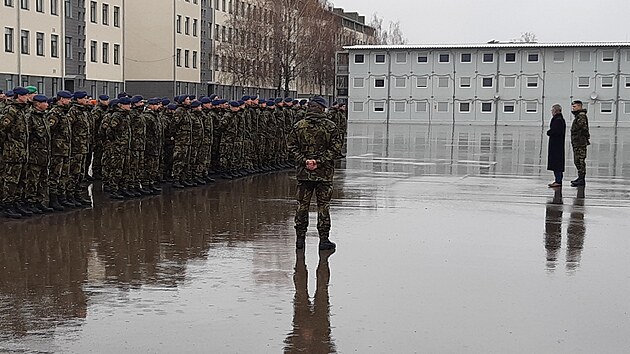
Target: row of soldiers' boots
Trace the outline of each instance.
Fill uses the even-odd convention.
[[[172,187],[180,189],[194,187],[205,185],[215,182],[214,178],[208,177],[203,178],[201,177],[195,177],[197,178],[185,179],[187,180],[177,181],[173,182]]]
[[[3,216],[12,219],[18,219],[57,212],[62,212],[67,210],[83,208],[92,206],[91,200],[78,196],[68,196],[61,197],[54,195],[50,195],[50,199],[48,207],[44,202],[27,203],[29,202],[18,202],[0,206]]]
[[[223,171],[217,174],[223,179],[231,179],[244,177],[249,175],[253,175],[268,172],[277,171],[285,169],[294,167],[291,163],[287,162],[284,162],[273,165],[268,164],[259,166],[252,169],[245,169],[229,171]]]
[[[158,195],[162,193],[162,189],[159,185],[155,184],[154,185],[140,186],[133,188],[120,189],[119,191],[113,191],[109,190],[104,186],[104,190],[108,195],[111,199],[118,200],[133,199],[153,195]]]

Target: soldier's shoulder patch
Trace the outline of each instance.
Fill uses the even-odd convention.
[[[51,116],[52,117],[49,117],[48,121],[52,127],[53,126],[57,123],[57,118],[53,116]]]
[[[9,126],[11,123],[12,122],[10,118],[9,117],[5,117],[2,121],[2,125],[5,126]]]

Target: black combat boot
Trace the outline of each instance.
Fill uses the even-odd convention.
[[[149,195],[153,194],[153,190],[148,188],[145,188],[144,184],[139,190],[143,195]]]
[[[8,204],[4,205],[3,206],[2,211],[2,215],[7,218],[16,219],[21,219],[22,215],[15,210],[12,205]]]
[[[222,174],[221,174],[220,178],[230,180],[234,178],[231,174],[232,173],[226,172]]]
[[[76,201],[72,195],[66,195],[65,200],[69,205],[68,206],[75,208],[78,208],[82,206],[78,201]],[[65,206],[66,206],[65,204],[61,204]]]
[[[48,206],[45,203],[41,202],[34,205],[44,213],[51,213],[55,211],[52,207]]]
[[[215,181],[216,180],[210,177],[211,176],[207,176],[204,178],[207,183],[214,183]]]
[[[150,186],[154,193],[160,194],[162,192],[162,188],[156,183],[157,184],[153,184]]]
[[[194,182],[197,183],[199,185],[206,185],[207,182],[203,179],[200,177],[196,178],[195,177]]]
[[[302,233],[298,233],[300,234],[297,234],[296,243],[296,248],[297,250],[301,250],[304,249],[305,245],[305,241],[306,235]]]
[[[330,241],[328,237],[320,237],[319,248],[319,250],[332,250],[336,249],[336,244]]]
[[[125,197],[117,192],[118,191],[110,191],[108,195],[109,195],[109,198],[116,200],[121,200],[125,199]]]
[[[54,211],[61,212],[65,210],[65,208],[59,203],[58,196],[56,195],[50,195],[50,200],[49,204],[52,209],[54,209]]]
[[[15,211],[25,217],[29,217],[33,216],[33,212],[30,210],[26,208],[20,203],[14,203],[13,208]]]
[[[37,204],[33,202],[34,203],[29,203],[25,204],[25,208],[26,208],[30,211],[35,215],[43,215],[44,213],[44,211],[39,208]]]
[[[184,186],[180,181],[177,181],[172,184],[172,186],[175,188],[179,189],[183,189],[185,188],[185,184]]]
[[[585,180],[585,176],[584,175],[580,175],[577,180],[571,182],[571,186],[574,187],[585,186],[586,184]]]
[[[77,193],[74,197],[75,201],[81,204],[81,206],[92,206],[92,201],[89,199],[85,198],[78,194]]]

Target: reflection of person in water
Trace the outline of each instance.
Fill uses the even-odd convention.
[[[545,247],[547,251],[546,259],[547,261],[547,269],[551,270],[555,269],[557,262],[558,252],[561,247],[562,219],[563,210],[562,189],[554,189],[554,196],[552,200],[548,201],[546,205],[545,224]]]
[[[316,274],[316,281],[317,287],[312,305],[309,298],[308,287],[308,274],[303,252],[297,252],[294,279],[295,288],[294,307],[293,330],[285,341],[285,353],[335,353],[336,349],[331,337],[329,296],[328,289],[330,274],[328,259],[333,251],[321,251]]]
[[[567,243],[566,266],[567,271],[575,271],[579,266],[584,243],[585,234],[584,211],[584,199],[585,195],[584,190],[584,185],[577,188],[577,195],[573,202],[569,223],[567,230]]]

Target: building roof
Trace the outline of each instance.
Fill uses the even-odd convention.
[[[630,42],[566,42],[544,43],[503,42],[487,42],[489,43],[473,44],[430,44],[408,45],[363,45],[345,46],[344,49],[349,50],[419,50],[442,49],[485,49],[508,48],[560,48],[583,47],[630,47]]]

